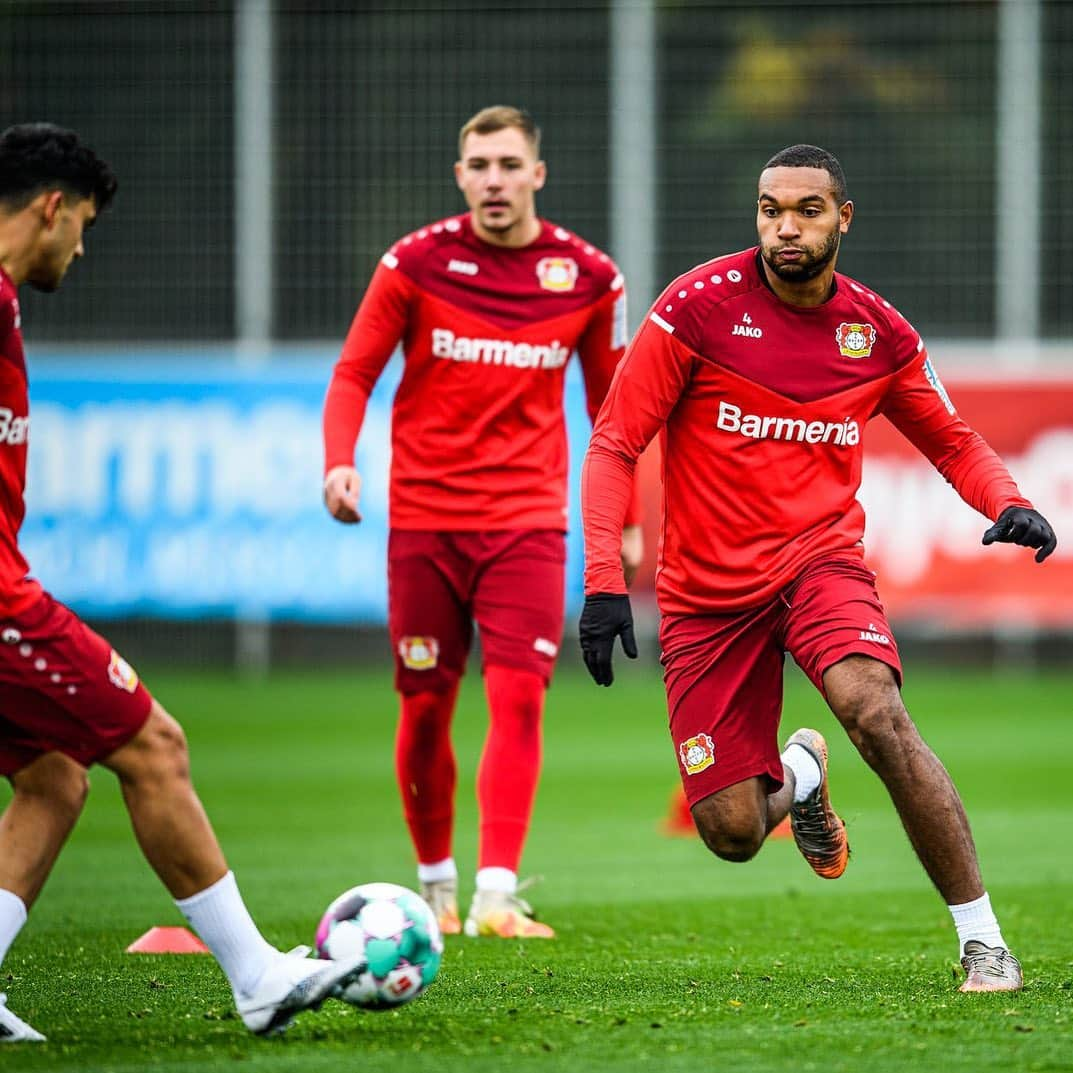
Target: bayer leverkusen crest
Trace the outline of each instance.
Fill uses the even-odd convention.
[[[130,693],[134,693],[138,685],[138,676],[131,666],[112,648],[110,655],[108,674],[111,683],[118,688]]]
[[[840,354],[846,357],[858,359],[870,356],[875,343],[877,334],[875,329],[871,324],[853,323],[842,322],[836,332],[836,338],[839,348]]]
[[[400,639],[398,646],[399,655],[405,667],[411,670],[429,670],[438,666],[439,644],[436,638],[428,636],[408,636]]]
[[[571,258],[563,257],[542,258],[537,264],[536,271],[541,288],[555,292],[568,292],[574,290],[579,272],[577,262]]]
[[[679,753],[682,764],[687,774],[692,775],[702,772],[714,764],[715,760],[714,742],[709,735],[702,733],[682,741],[679,745]]]

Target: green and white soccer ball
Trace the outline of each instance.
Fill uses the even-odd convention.
[[[440,966],[444,945],[435,915],[427,903],[411,890],[395,884],[376,882],[353,887],[337,897],[324,912],[316,932],[316,950],[319,957],[337,959],[364,955],[369,967],[339,995],[346,1001],[362,1009],[383,1010],[394,1008],[417,998],[435,979]]]

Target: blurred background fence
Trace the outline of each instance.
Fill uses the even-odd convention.
[[[955,394],[963,385],[982,431],[994,439],[1061,533],[1073,534],[1073,8],[1067,0],[831,0],[804,5],[780,1],[548,3],[99,2],[0,2],[0,102],[5,123],[44,119],[75,127],[113,164],[122,182],[114,209],[89,236],[89,254],[57,297],[25,293],[23,312],[35,406],[26,544],[41,580],[90,616],[137,623],[139,645],[162,639],[170,655],[263,662],[278,655],[325,659],[335,635],[350,652],[354,624],[381,624],[390,372],[378,391],[361,445],[367,522],[358,532],[333,525],[320,507],[319,406],[333,359],[377,258],[400,234],[462,208],[450,174],[458,126],[484,104],[509,102],[528,108],[543,126],[550,175],[540,212],[611,251],[627,274],[634,325],[663,283],[697,262],[752,244],[756,176],[768,156],[793,141],[823,144],[841,158],[858,212],[839,267],[867,281],[917,325]],[[926,543],[930,559],[914,573],[889,556],[879,580],[903,629],[927,638],[954,636],[1018,646],[1067,642],[1073,631],[1073,560],[1060,549],[1042,599],[1024,564],[1003,556],[976,561],[977,519],[931,474],[936,495],[913,495],[915,464],[881,434],[865,489],[877,555],[901,540]],[[575,380],[568,392],[576,466],[586,434]],[[1008,580],[1001,601],[973,600],[998,574]],[[577,603],[579,554],[574,519],[570,592]],[[918,531],[894,525],[920,509]],[[181,645],[167,622],[186,622]]]

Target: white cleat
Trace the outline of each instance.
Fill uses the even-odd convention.
[[[310,1009],[316,1009],[328,998],[355,980],[368,967],[364,956],[338,960],[308,958],[309,947],[299,947],[287,954],[280,954],[268,967],[252,992],[235,996],[236,1007],[246,1027],[258,1036],[282,1033],[298,1013]]]
[[[46,1038],[23,1021],[6,1007],[6,995],[0,993],[0,1043],[29,1042],[44,1042]]]

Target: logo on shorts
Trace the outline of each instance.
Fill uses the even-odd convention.
[[[842,322],[838,327],[835,337],[839,347],[840,354],[846,357],[858,359],[870,356],[876,340],[876,330],[871,324],[851,323]]]
[[[398,652],[404,666],[408,669],[418,671],[433,669],[437,666],[439,653],[439,644],[436,638],[420,636],[411,636],[400,639],[398,646]]]
[[[565,257],[550,257],[541,259],[537,264],[536,271],[541,288],[555,292],[566,292],[574,290],[580,269],[574,259]]]
[[[889,636],[879,631],[873,623],[869,623],[868,629],[860,632],[859,639],[863,641],[867,641],[883,645],[887,645],[891,644]]]
[[[687,739],[679,744],[679,751],[681,762],[688,775],[694,775],[703,771],[715,763],[715,754],[714,743],[710,736],[703,733]]]
[[[113,649],[111,653],[108,674],[109,678],[113,685],[130,693],[134,693],[138,685],[138,676],[132,667]]]

